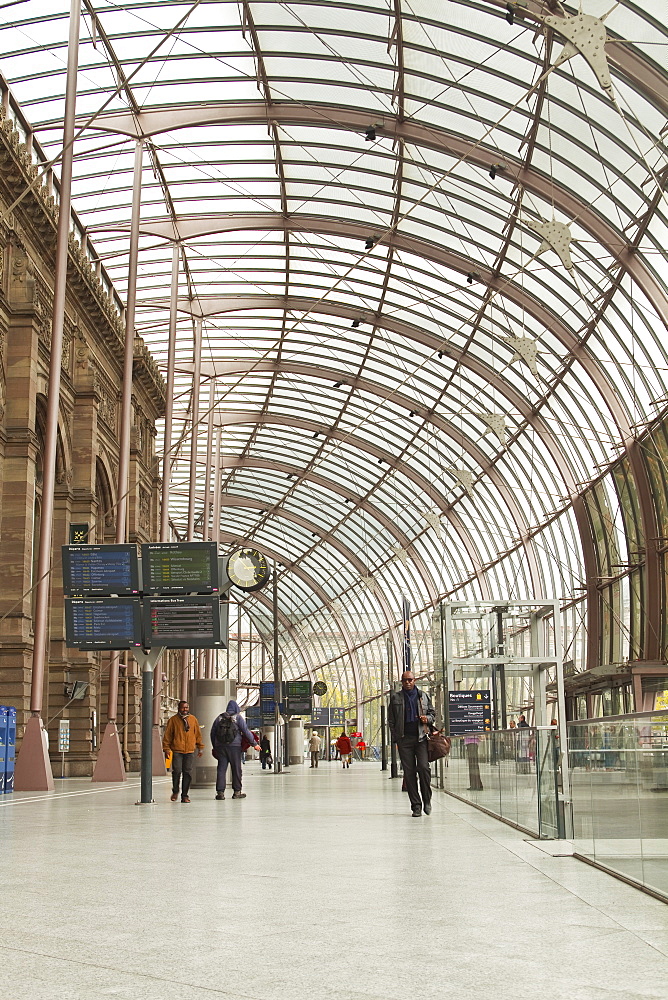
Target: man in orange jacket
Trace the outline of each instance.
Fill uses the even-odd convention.
[[[171,717],[167,723],[163,737],[163,750],[166,756],[172,751],[172,790],[171,801],[177,801],[179,794],[179,787],[182,775],[181,803],[190,803],[188,794],[194,766],[195,748],[198,752],[198,757],[202,757],[203,743],[200,727],[197,718],[189,713],[188,701],[179,701],[177,714]]]

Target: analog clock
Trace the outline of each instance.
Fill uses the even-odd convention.
[[[264,555],[254,548],[243,548],[234,550],[227,559],[227,574],[233,585],[247,592],[259,590],[268,582],[270,575],[270,568]]]

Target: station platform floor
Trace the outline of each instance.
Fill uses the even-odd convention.
[[[668,906],[571,857],[551,857],[513,829],[438,791],[431,817],[411,818],[407,797],[377,764],[298,766],[277,777],[251,761],[244,770],[244,800],[215,801],[213,788],[191,789],[191,804],[170,803],[170,779],[154,779],[155,804],[136,806],[140,785],[134,775],[125,785],[100,786],[83,779],[56,781],[56,794],[24,793],[1,797],[0,1000],[184,1000],[191,997],[266,1000],[400,1000],[431,995],[439,1000],[515,1000],[524,996],[550,1000],[665,1000],[668,996]]]

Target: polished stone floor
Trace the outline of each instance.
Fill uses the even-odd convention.
[[[525,836],[457,800],[436,792],[432,816],[412,819],[398,782],[389,780],[376,764],[323,765],[317,771],[298,766],[278,777],[251,763],[245,769],[246,800],[215,801],[211,789],[193,789],[189,806],[170,802],[168,778],[154,782],[155,805],[136,806],[138,784],[96,787],[83,780],[58,781],[56,795],[16,794],[1,799],[0,1000],[96,1000],[114,998],[157,1000],[216,997],[246,1000],[394,1000],[430,996],[444,1000],[641,1000],[668,998],[668,906],[570,857],[552,857],[525,840]]]

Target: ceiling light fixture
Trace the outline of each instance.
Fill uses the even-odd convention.
[[[376,134],[376,125],[371,125],[366,128],[365,133],[365,141],[375,141],[377,137]]]

